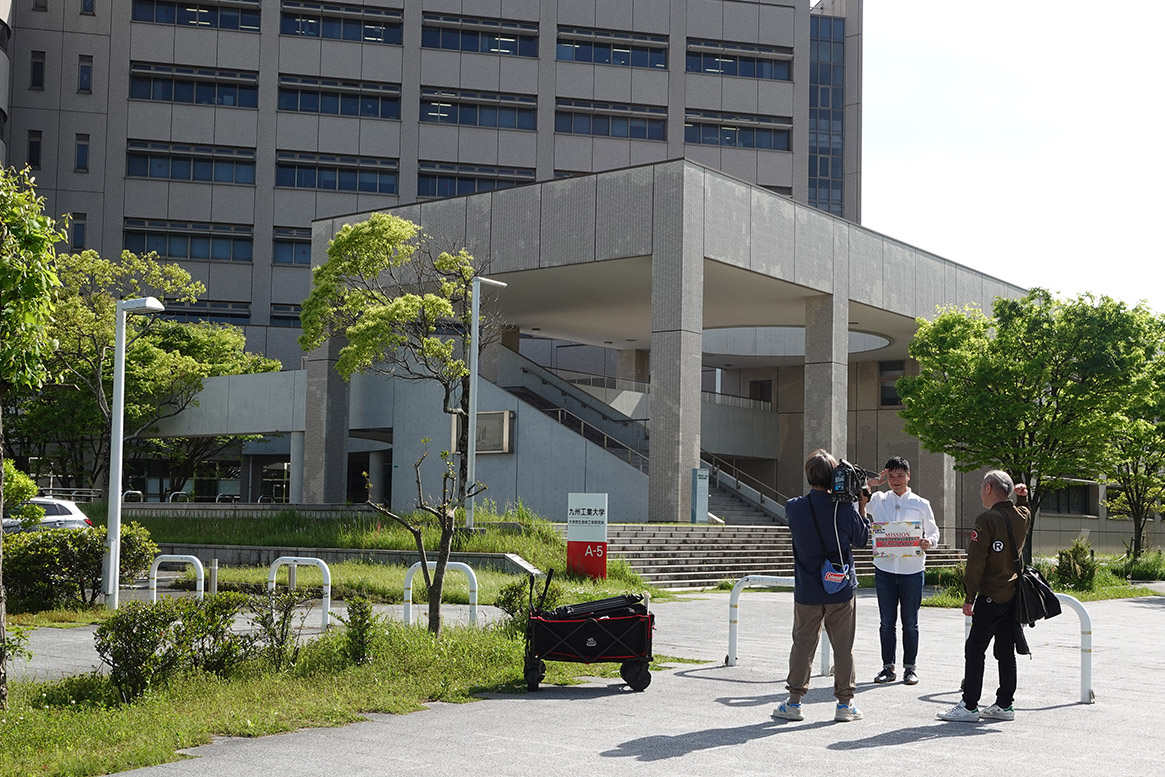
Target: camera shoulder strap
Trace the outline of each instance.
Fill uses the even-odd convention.
[[[822,551],[826,558],[832,561],[829,557],[829,550],[826,546],[823,535],[820,528],[815,509],[811,498],[808,494],[806,497],[809,502],[810,507],[813,517],[813,524],[818,537]],[[839,554],[837,563],[840,565],[845,563],[841,553],[840,544],[838,540],[838,548]],[[835,515],[835,533],[836,531],[836,513]]]

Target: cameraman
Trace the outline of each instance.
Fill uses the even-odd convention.
[[[864,515],[868,492],[863,491],[856,507],[852,501],[834,501],[829,494],[839,462],[825,450],[819,449],[811,454],[805,464],[805,473],[811,489],[805,496],[792,499],[786,504],[786,515],[792,538],[795,564],[794,616],[787,682],[788,700],[771,713],[775,719],[803,720],[801,702],[808,690],[811,668],[823,624],[829,637],[835,657],[834,690],[837,701],[834,720],[840,722],[859,720],[862,716],[852,702],[856,686],[853,646],[856,624],[856,610],[853,590],[858,584],[853,569],[852,546],[866,546],[869,539],[869,527]],[[841,552],[840,564],[848,564],[852,581],[835,593],[827,593],[822,580],[824,562],[837,556]]]

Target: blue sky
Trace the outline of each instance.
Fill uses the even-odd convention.
[[[1113,4],[1068,0],[1052,3],[1024,3],[1005,0],[918,3],[901,0],[866,0],[864,24],[863,225],[1023,287],[1040,285],[1069,297],[1087,291],[1135,303],[1143,299],[1156,311],[1165,313],[1165,135],[1161,132],[1165,37],[1165,2]]]

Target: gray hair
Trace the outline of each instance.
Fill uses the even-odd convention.
[[[984,477],[984,482],[988,483],[993,490],[1002,492],[1005,497],[1009,497],[1014,489],[1013,479],[1004,470],[995,469],[986,473]]]

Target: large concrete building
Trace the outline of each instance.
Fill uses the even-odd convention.
[[[501,302],[511,329],[485,366],[482,402],[508,452],[481,456],[477,471],[498,503],[516,500],[560,518],[568,491],[608,490],[616,520],[688,520],[691,470],[711,464],[729,485],[777,513],[781,496],[803,490],[802,460],[809,449],[826,446],[872,468],[896,453],[915,461],[915,487],[935,504],[946,541],[957,543],[958,516],[975,510],[977,487],[964,488],[947,458],[926,453],[903,433],[893,381],[911,368],[906,349],[916,320],[943,304],[981,303],[1022,290],[861,227],[861,0],[402,0],[304,2],[300,0],[0,0],[0,117],[6,162],[33,167],[51,213],[72,213],[71,247],[155,252],[188,268],[208,288],[205,300],[168,309],[173,317],[233,322],[245,328],[249,346],[284,362],[284,374],[212,381],[197,412],[175,420],[168,432],[282,434],[248,450],[237,488],[246,499],[276,492],[291,502],[335,502],[360,495],[360,471],[380,473],[378,491],[403,508],[415,492],[411,467],[422,437],[442,439],[449,424],[420,390],[378,378],[337,381],[329,349],[305,356],[297,346],[299,308],[334,230],[377,209],[416,219],[429,233],[467,245],[508,287]],[[1094,487],[1082,485],[1046,544],[1053,547],[1083,528],[1106,528]]]

